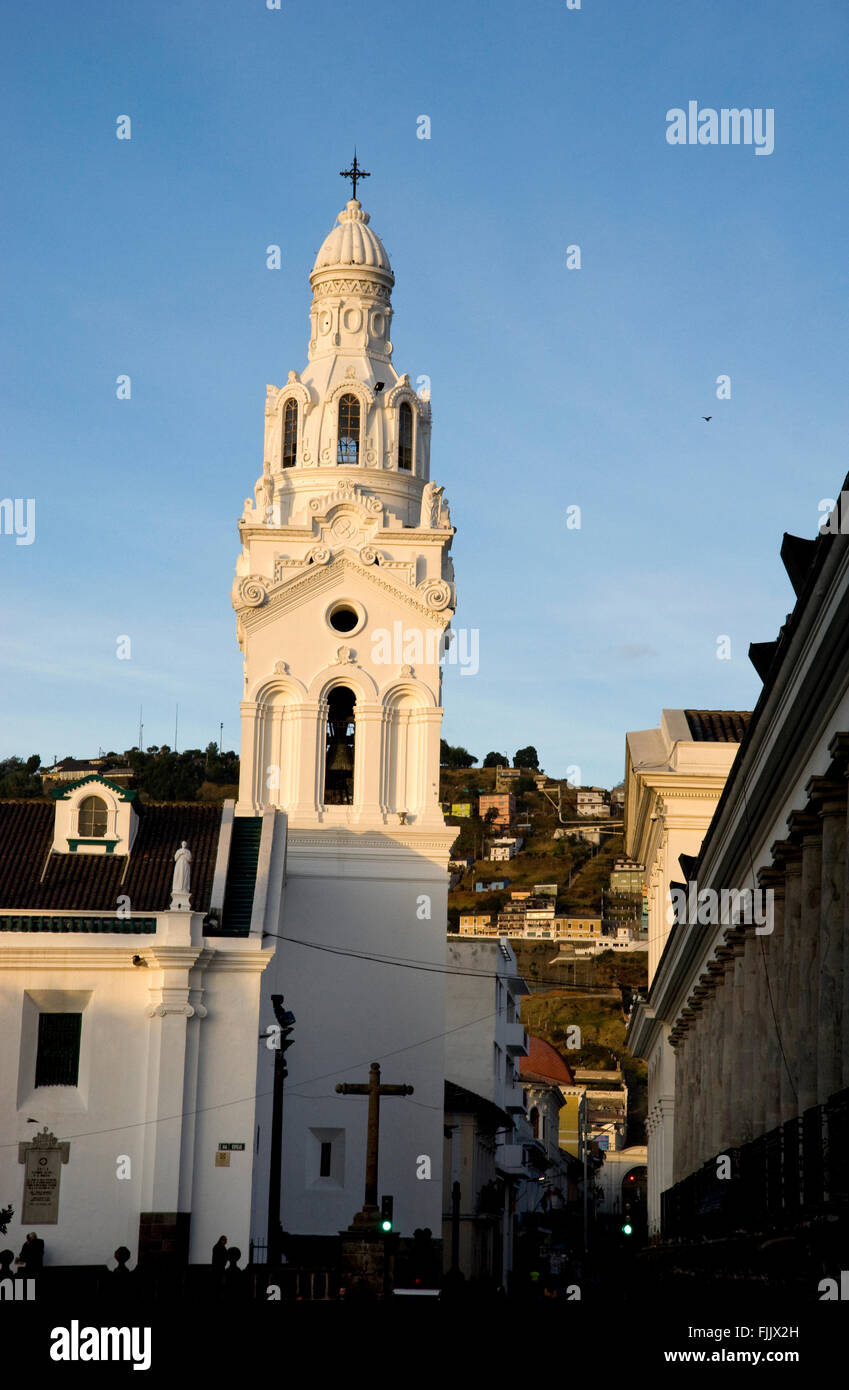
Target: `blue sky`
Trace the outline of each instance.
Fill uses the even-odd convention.
[[[782,531],[814,535],[820,498],[836,496],[847,468],[847,186],[845,66],[849,10],[841,0],[716,0],[708,7],[671,0],[514,3],[310,3],[206,0],[72,5],[4,6],[2,290],[0,497],[36,498],[36,538],[30,546],[0,534],[2,680],[0,754],[82,755],[134,743],[142,703],[146,744],[173,741],[175,703],[180,702],[180,746],[237,742],[241,667],[229,598],[241,505],[261,471],[265,385],[305,366],[311,261],[347,195],[338,174],[356,146],[371,175],[362,198],[393,260],[395,367],[433,380],[432,471],[451,501],[460,602],[455,626],[479,629],[480,673],[446,667],[444,735],[481,755],[534,742],[550,775],[579,765],[583,781],[610,784],[622,777],[625,730],[655,726],[663,706],[751,708],[759,691],[747,643],[774,637],[793,600],[778,554]],[[665,112],[692,99],[704,107],[774,108],[775,149],[668,145]],[[133,400],[117,401],[115,378],[130,373]],[[266,269],[265,247],[282,246],[283,269]],[[132,140],[114,138],[120,114],[132,116]],[[566,246],[581,245],[581,270],[566,269]],[[116,659],[116,638],[132,637],[132,660]],[[716,399],[718,375],[731,375],[731,400]],[[566,529],[568,506],[581,506],[581,530]],[[731,660],[716,659],[718,636],[731,637]],[[419,115],[431,117],[431,140],[416,138]]]

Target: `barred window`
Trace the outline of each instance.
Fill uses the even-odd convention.
[[[360,403],[355,395],[347,393],[340,398],[338,416],[338,435],[337,464],[358,464],[360,436]]]
[[[80,803],[78,825],[78,829],[80,837],[100,837],[105,836],[107,829],[108,810],[106,803],[102,798],[95,796],[88,796]]]
[[[76,1086],[78,1081],[82,1013],[41,1013],[39,1017],[35,1086]]]
[[[296,466],[297,458],[298,402],[290,398],[286,403],[284,413],[284,421],[282,463],[284,468]]]
[[[413,421],[412,408],[408,402],[402,402],[399,411],[398,447],[398,469],[412,470],[413,462]]]

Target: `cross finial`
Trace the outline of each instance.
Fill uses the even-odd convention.
[[[349,170],[344,171],[340,171],[340,176],[352,179],[352,196],[355,201],[357,197],[357,180],[372,176],[369,172],[361,169],[358,164],[357,160],[356,149],[355,150],[352,166]]]

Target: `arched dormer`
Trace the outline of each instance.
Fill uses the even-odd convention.
[[[410,384],[409,376],[405,374],[387,393],[385,403],[389,426],[389,456],[392,468],[402,473],[427,478],[428,474],[426,447],[426,433],[424,428],[425,404]]]
[[[56,804],[52,851],[59,853],[86,853],[128,855],[138,827],[138,817],[134,803],[138,794],[95,774],[55,790],[51,794]]]
[[[376,457],[375,450],[369,442],[374,394],[367,384],[353,376],[348,376],[327,393],[321,415],[321,444],[319,464],[335,466],[373,466]],[[355,435],[357,446],[355,451],[348,446],[340,449],[340,440],[352,437],[351,430],[358,416],[358,430]]]
[[[294,401],[297,413],[296,462],[298,466],[304,464],[304,427],[306,418],[314,402],[309,390],[297,377],[297,373],[291,371],[287,383],[279,388],[272,385],[267,386],[265,443],[264,448],[264,471],[274,473],[281,472],[286,420],[286,410],[290,401]]]
[[[293,396],[289,396],[284,403],[282,409],[282,440],[281,463],[284,469],[296,466],[299,456],[299,421],[300,413],[297,399]]]
[[[362,411],[359,397],[352,392],[346,392],[339,397],[337,408],[337,426],[336,433],[337,443],[336,460],[337,464],[352,466],[360,465],[362,458]]]
[[[398,469],[412,472],[414,461],[414,418],[412,408],[409,401],[403,400],[398,408],[397,447],[396,459]]]

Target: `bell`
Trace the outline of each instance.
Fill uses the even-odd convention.
[[[353,771],[354,761],[347,737],[347,721],[331,725],[331,734],[326,763],[328,772],[332,772],[348,774]]]

